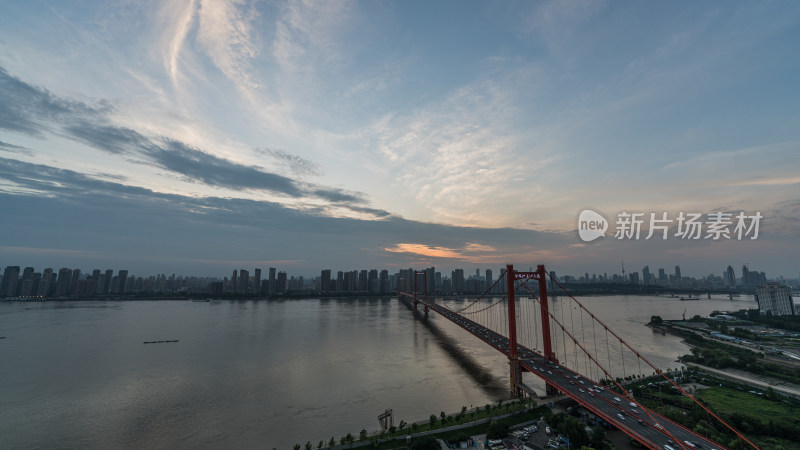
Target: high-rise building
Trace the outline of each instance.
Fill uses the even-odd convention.
[[[110,294],[111,292],[111,284],[113,280],[113,270],[108,268],[105,272],[105,280],[103,288],[103,294]]]
[[[336,287],[337,291],[345,291],[346,287],[344,281],[344,272],[342,271],[337,271],[337,276]]]
[[[234,294],[237,292],[237,278],[238,274],[236,269],[234,269],[232,273],[232,275],[230,285],[230,292]]]
[[[261,270],[260,268],[256,268],[254,272],[253,286],[252,290],[254,294],[259,295],[261,294]]]
[[[56,291],[56,296],[61,297],[69,296],[72,270],[68,268],[60,268],[58,275]]]
[[[760,311],[774,315],[796,315],[792,295],[791,287],[782,285],[779,283],[770,282],[756,288],[756,299]]]
[[[386,294],[389,290],[389,275],[388,270],[384,269],[380,271],[379,278],[380,283],[379,288],[379,294]]]
[[[48,297],[54,294],[56,286],[55,285],[55,275],[52,268],[46,268],[43,273],[42,278],[44,282],[43,290],[44,289],[43,297]]]
[[[274,294],[276,291],[276,268],[271,267],[270,269],[269,267],[269,275],[268,294]]]
[[[52,273],[52,269],[46,269],[37,287],[35,295],[43,298],[49,296],[50,284],[51,277]],[[50,270],[49,275],[47,270]]]
[[[236,293],[243,294],[248,294],[250,280],[249,271],[244,269],[240,269],[239,273],[238,288],[238,292]]]
[[[649,266],[645,266],[642,270],[642,284],[645,285],[649,285],[650,283],[650,273]]]
[[[26,267],[23,272],[23,275],[21,281],[21,285],[17,289],[21,297],[30,297],[33,286],[33,281],[34,267]]]
[[[127,270],[120,270],[118,273],[118,287],[117,294],[123,295],[127,292],[128,272]]]
[[[280,271],[282,272],[278,272],[277,276],[275,289],[275,293],[285,293],[287,289],[287,276],[286,272]]]
[[[69,295],[81,295],[77,291],[78,282],[81,277],[81,270],[77,268],[72,270],[70,285]]]
[[[466,288],[466,281],[464,277],[464,273],[463,269],[455,269],[451,274],[452,281],[453,285],[453,291],[458,292],[465,292]]]
[[[20,270],[19,266],[6,266],[3,277],[2,284],[0,287],[0,295],[11,297],[17,296],[16,295],[19,278],[19,274]]]
[[[675,271],[675,277],[678,282],[682,277],[681,276],[681,271],[679,265],[676,265],[674,269]]]
[[[327,292],[330,290],[331,274],[331,269],[326,269],[321,271],[320,284],[320,290],[323,292]]]
[[[726,270],[724,274],[724,281],[727,286],[732,287],[736,287],[736,281],[735,272],[732,266],[730,265],[729,265]]]
[[[368,291],[371,293],[377,293],[379,289],[378,274],[377,269],[371,269],[368,273]]]
[[[494,283],[493,275],[493,271],[490,269],[486,269],[485,272],[485,288],[486,290],[491,289]]]

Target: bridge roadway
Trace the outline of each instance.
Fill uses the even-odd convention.
[[[632,401],[557,363],[546,360],[543,355],[518,344],[518,357],[521,365],[524,369],[538,376],[601,418],[605,420],[641,443],[653,449],[723,449],[723,446],[679,425],[649,409],[644,413],[645,408]],[[455,323],[507,356],[509,352],[509,339],[436,303],[428,303],[429,308]],[[674,441],[665,431],[675,437]]]

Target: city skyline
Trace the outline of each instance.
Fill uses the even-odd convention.
[[[324,4],[250,2],[213,3],[186,0],[149,5],[106,2],[7,5],[0,24],[0,264],[41,267],[126,267],[133,273],[173,273],[176,266],[202,276],[224,273],[232,267],[281,267],[292,273],[313,273],[325,267],[485,267],[545,265],[564,273],[609,272],[614,260],[634,268],[682,266],[684,272],[699,275],[748,264],[773,276],[798,277],[800,245],[800,157],[796,44],[800,39],[800,7],[795,2],[627,4],[598,2],[480,3],[332,2]],[[671,236],[670,240],[618,240],[612,230],[595,242],[581,242],[577,232],[577,217],[585,208],[601,212],[612,224],[620,213],[741,213],[763,216],[758,239],[688,240]]]
[[[224,295],[272,295],[299,292],[388,294],[411,288],[410,280],[427,283],[429,292],[469,293],[473,294],[487,292],[503,293],[506,288],[504,283],[497,284],[505,275],[506,267],[477,269],[474,274],[455,267],[449,274],[434,267],[401,269],[391,273],[387,269],[321,270],[317,276],[290,273],[271,266],[264,272],[256,266],[251,277],[249,269],[233,269],[231,276],[205,276],[153,274],[134,274],[125,269],[113,269],[85,271],[79,268],[64,267],[57,270],[48,267],[37,273],[35,267],[5,266],[0,277],[0,297],[13,298],[61,298],[156,293],[172,293]],[[792,288],[800,287],[800,278],[768,277],[765,272],[742,266],[740,277],[730,265],[719,275],[708,273],[699,278],[684,275],[679,265],[675,265],[672,274],[660,267],[656,276],[647,265],[640,272],[606,273],[560,274],[552,268],[548,268],[550,290],[555,288],[554,282],[562,282],[567,285],[582,284],[616,284],[673,289],[743,289],[750,290],[778,283],[788,282],[789,296]],[[525,267],[514,267],[518,271],[525,271]]]

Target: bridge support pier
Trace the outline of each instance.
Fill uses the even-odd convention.
[[[512,394],[516,397],[520,397],[523,392],[520,385],[523,381],[522,376],[522,369],[519,363],[519,359],[513,359],[509,358],[510,372],[510,385]]]

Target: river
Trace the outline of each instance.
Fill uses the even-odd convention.
[[[324,440],[378,427],[377,415],[391,407],[396,422],[425,419],[430,415],[491,403],[508,396],[508,365],[505,357],[439,315],[417,320],[406,305],[394,298],[324,299],[198,302],[176,301],[0,302],[0,367],[0,448],[290,448],[294,444]],[[687,302],[662,297],[602,296],[582,298],[587,307],[660,368],[677,367],[676,357],[689,351],[676,337],[661,335],[642,325],[654,315],[670,318],[707,314],[714,310],[735,310],[756,307],[752,297],[742,296],[731,301],[723,297]],[[528,373],[525,382],[543,391],[543,384]],[[142,344],[154,340],[176,340],[180,342]]]

